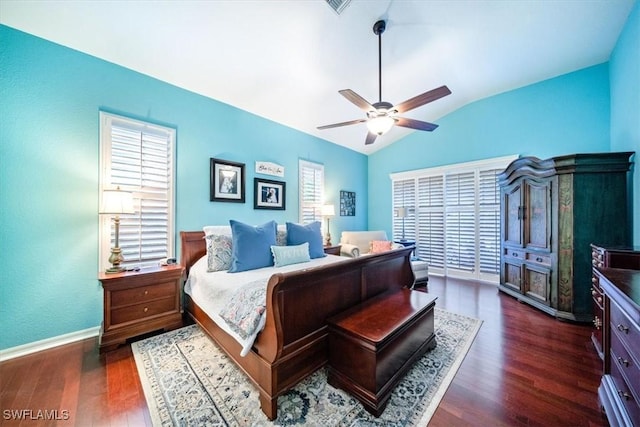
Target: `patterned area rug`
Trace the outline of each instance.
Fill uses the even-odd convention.
[[[319,426],[425,426],[431,418],[471,345],[481,325],[480,320],[459,315],[435,308],[435,323],[437,346],[418,361],[395,389],[383,414],[378,419],[368,413],[359,402],[343,391],[327,384],[325,368],[317,371],[278,399],[278,418],[271,423],[260,409],[258,392],[249,380],[200,328],[193,325],[131,344],[154,426],[291,426],[296,425]]]

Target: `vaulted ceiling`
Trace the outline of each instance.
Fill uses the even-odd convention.
[[[323,0],[316,0],[102,1],[29,1],[1,0],[0,7],[1,23],[120,65],[366,154],[371,153],[407,135],[411,131],[397,126],[370,145],[365,147],[366,124],[360,124],[319,131],[316,126],[363,118],[365,113],[340,95],[337,90],[350,88],[371,103],[378,101],[378,39],[371,28],[379,18],[388,23],[382,39],[382,99],[395,104],[446,83],[453,94],[408,112],[402,116],[435,123],[443,116],[471,102],[608,60],[635,0],[494,0],[420,1],[398,0],[352,1],[339,15]]]

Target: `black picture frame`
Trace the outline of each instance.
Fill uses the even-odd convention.
[[[356,194],[355,192],[340,190],[340,216],[355,216],[356,198]]]
[[[245,203],[245,164],[214,158],[210,158],[210,201],[214,202],[224,202]]]
[[[286,209],[286,182],[258,178],[254,178],[254,209],[282,210]]]

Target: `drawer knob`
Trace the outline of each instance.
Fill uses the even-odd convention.
[[[597,279],[594,277],[593,276],[591,280],[593,284],[596,284],[597,283]]]
[[[597,266],[597,260],[595,259],[592,260],[592,265]]]
[[[515,252],[513,252],[512,255],[513,257],[517,257],[519,255]]]
[[[144,293],[144,295],[148,295],[148,290],[145,290]]]
[[[543,259],[541,257],[537,257],[536,260],[538,262],[543,262]]]
[[[143,311],[146,313],[148,311],[148,307],[145,307]]]
[[[618,395],[622,398],[626,400],[629,400],[631,396],[627,393],[621,390],[618,390]]]
[[[592,288],[591,291],[592,296],[594,297],[599,293],[594,289]]]
[[[626,367],[630,366],[629,365],[629,361],[625,359],[621,358],[623,357],[618,357],[617,359],[619,363],[620,364]]]
[[[616,326],[618,330],[625,333],[626,334],[628,334],[629,328],[621,324],[619,324]]]

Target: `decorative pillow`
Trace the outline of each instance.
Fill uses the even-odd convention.
[[[230,220],[232,235],[232,257],[231,266],[228,271],[231,273],[245,271],[274,265],[271,251],[271,246],[276,244],[276,221],[271,221],[256,227],[239,222],[240,221]]]
[[[306,242],[309,243],[309,252],[310,258],[319,258],[327,256],[325,255],[321,231],[321,223],[317,221],[304,225],[286,222],[287,234],[287,245],[299,245]]]
[[[370,248],[370,253],[374,254],[391,250],[392,246],[392,242],[388,241],[374,240],[375,241],[371,241]]]
[[[232,258],[232,239],[230,236],[222,235],[209,235],[205,237],[206,241],[206,245],[208,265],[207,272],[212,272],[224,270],[228,270],[231,266]]]
[[[301,263],[310,261],[309,248],[308,242],[293,246],[271,246],[271,250],[273,255],[275,267],[280,267],[292,264]]]
[[[281,246],[286,246],[287,244],[287,234],[286,229],[280,229],[279,226],[276,232],[276,245]]]

